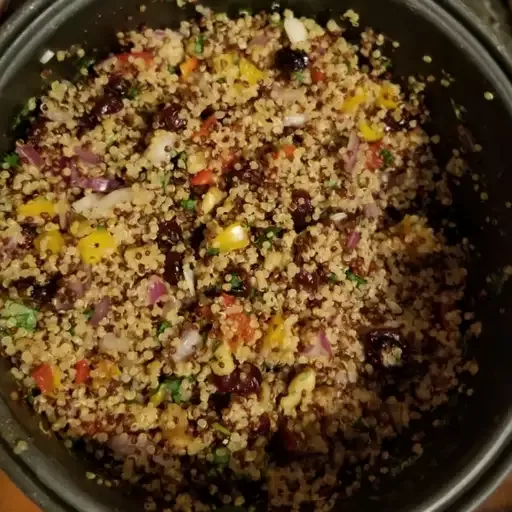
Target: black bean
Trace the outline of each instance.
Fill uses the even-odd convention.
[[[174,104],[161,105],[154,116],[153,123],[154,128],[162,128],[169,131],[178,131],[184,129],[187,123],[185,119],[182,118],[178,115],[182,107],[178,104],[172,103]]]
[[[85,114],[79,119],[78,124],[77,136],[80,137],[89,131],[93,129],[98,123],[98,118],[94,113],[90,112]]]
[[[243,396],[247,396],[254,393],[258,393],[261,385],[262,378],[260,370],[255,366],[249,363],[245,363],[235,369],[231,374],[224,376],[213,375],[212,378],[214,384],[220,393],[233,393]]]
[[[294,224],[294,227],[297,232],[300,232],[307,228],[312,222],[312,217],[314,212],[314,208],[311,201],[311,197],[309,193],[303,190],[295,190],[292,194],[292,198],[293,204],[291,212]]]
[[[37,236],[37,229],[29,224],[23,224],[22,226],[21,233],[23,237],[23,241],[19,245],[20,249],[25,250],[32,248],[34,240]]]
[[[131,85],[126,79],[117,75],[113,75],[115,76],[111,77],[107,85],[105,86],[104,91],[106,95],[117,96],[122,97],[126,95],[130,89]]]
[[[207,107],[201,112],[200,116],[203,121],[214,115],[215,111],[211,105]]]
[[[294,72],[303,70],[307,68],[309,63],[309,56],[302,50],[294,50],[288,47],[286,47],[277,51],[275,55],[275,64],[278,69],[286,73],[290,74]]]
[[[181,253],[170,251],[166,254],[164,269],[164,278],[169,284],[173,285],[177,285],[180,280],[182,276],[182,261],[183,257]]]
[[[172,246],[177,244],[183,240],[182,232],[181,228],[175,218],[170,220],[159,224],[158,245],[161,247],[167,247]]]
[[[201,224],[192,231],[189,241],[189,246],[193,249],[196,256],[199,254],[199,250],[205,238],[206,225]]]
[[[40,305],[47,304],[51,303],[52,299],[56,296],[58,289],[60,280],[62,276],[60,272],[52,277],[49,281],[44,284],[34,284],[30,295],[33,300]]]
[[[239,183],[247,183],[253,186],[258,186],[262,184],[263,178],[263,173],[260,164],[256,169],[252,169],[249,162],[242,162],[237,164],[236,164],[234,168],[228,173],[226,181],[228,182],[228,186],[230,187],[234,184]]]
[[[107,115],[111,115],[120,112],[123,108],[123,104],[122,99],[115,95],[106,94],[98,99],[95,104],[91,111],[92,114],[97,117],[102,117]]]
[[[380,328],[366,332],[364,343],[367,360],[371,365],[378,369],[391,369],[404,366],[406,358],[406,347],[400,334],[397,330]]]
[[[303,269],[302,268],[295,277],[295,281],[297,285],[311,291],[316,291],[320,283],[319,276],[315,273],[311,273]]]

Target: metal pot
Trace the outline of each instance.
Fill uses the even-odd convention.
[[[360,13],[363,25],[370,25],[402,43],[394,54],[395,73],[397,77],[420,73],[440,76],[443,70],[456,80],[447,89],[437,82],[429,90],[428,99],[433,118],[431,131],[443,137],[437,156],[442,164],[446,162],[450,148],[457,145],[461,122],[454,113],[451,103],[467,107],[464,122],[484,151],[467,155],[469,164],[486,184],[490,200],[482,202],[470,182],[458,187],[453,206],[448,213],[458,222],[462,233],[470,237],[475,246],[466,299],[484,323],[484,331],[480,339],[469,344],[468,352],[478,358],[481,372],[469,383],[474,390],[473,396],[436,412],[435,416],[425,420],[424,457],[396,477],[384,481],[380,489],[362,492],[335,508],[344,511],[415,512],[472,511],[512,468],[512,372],[509,367],[512,356],[512,344],[509,333],[512,285],[482,295],[481,290],[488,287],[487,276],[497,276],[512,257],[512,227],[510,211],[504,203],[512,198],[512,167],[509,148],[512,125],[512,62],[501,46],[496,46],[488,30],[456,0],[354,0],[347,2],[289,0],[284,3],[300,13],[324,18],[329,9],[336,16],[351,7]],[[144,22],[152,26],[173,25],[193,15],[193,7],[179,9],[174,2],[149,1],[145,12],[141,14],[139,0],[29,0],[3,24],[0,37],[0,149],[6,150],[12,142],[8,128],[14,112],[30,97],[38,94],[42,87],[40,58],[46,48],[66,48],[75,43],[106,53],[116,46],[115,31],[134,27]],[[0,465],[26,494],[44,509],[55,512],[73,511],[141,510],[142,502],[122,489],[113,490],[101,487],[85,478],[85,471],[97,472],[98,467],[78,450],[71,453],[55,437],[39,430],[40,420],[24,405],[9,399],[14,383],[4,359],[0,364]],[[241,8],[270,8],[270,0],[211,0],[206,3],[215,9],[235,13]],[[53,77],[71,76],[69,65],[55,63]],[[29,450],[15,456],[14,448],[20,440],[28,442]],[[437,429],[431,427],[433,418],[443,418],[445,427]]]

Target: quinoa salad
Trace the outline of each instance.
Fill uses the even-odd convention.
[[[330,20],[325,27],[289,12],[251,15],[248,11],[235,19],[198,7],[201,16],[174,29],[150,29],[118,34],[121,52],[83,68],[79,81],[53,81],[46,94],[26,106],[33,119],[28,134],[5,159],[0,174],[0,280],[0,350],[10,361],[19,392],[67,443],[85,439],[90,451],[109,462],[108,477],[87,476],[112,487],[126,481],[150,495],[146,508],[171,511],[248,510],[285,507],[296,511],[309,502],[315,510],[328,510],[338,497],[348,496],[394,469],[386,447],[397,437],[408,437],[410,461],[422,455],[422,435],[414,435],[414,424],[462,389],[462,373],[476,374],[478,365],[463,358],[460,322],[473,318],[459,309],[466,279],[464,244],[449,245],[442,231],[430,224],[423,207],[430,202],[451,203],[446,171],[439,168],[430,149],[433,140],[421,127],[430,117],[423,101],[423,83],[406,90],[393,80],[383,49],[390,41],[368,28],[355,46],[344,37],[347,20]],[[345,18],[357,23],[357,16],[349,11]]]

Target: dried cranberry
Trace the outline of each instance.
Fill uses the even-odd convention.
[[[155,113],[153,122],[154,128],[161,128],[165,129],[169,131],[177,131],[181,130],[185,128],[187,123],[184,119],[179,116],[179,113],[181,109],[181,106],[177,104],[162,105],[159,110]]]
[[[158,244],[163,247],[176,245],[183,240],[181,228],[175,219],[172,220],[164,222],[159,225],[159,231]]]
[[[90,112],[83,115],[78,122],[78,127],[77,136],[80,137],[88,131],[92,130],[98,123],[97,117],[94,113]]]
[[[312,273],[305,270],[301,269],[295,277],[295,281],[298,285],[311,291],[317,290],[320,282],[319,276],[316,273]]]
[[[59,285],[60,280],[62,276],[59,272],[51,278],[47,283],[43,284],[39,284],[35,283],[32,288],[30,295],[31,297],[36,303],[41,304],[50,303],[55,296],[56,296]]]
[[[249,162],[242,162],[237,164],[228,174],[227,179],[229,188],[236,182],[243,183],[247,183],[254,186],[258,186],[262,184],[263,179],[261,166],[259,164],[256,169],[252,169]]]
[[[216,113],[213,107],[212,106],[208,106],[201,112],[200,117],[203,121],[209,118]]]
[[[294,72],[303,70],[307,68],[309,63],[309,56],[302,50],[294,50],[289,47],[285,47],[277,51],[275,55],[275,64],[278,69],[286,73],[290,74]]]
[[[365,347],[367,359],[370,364],[376,368],[392,369],[403,367],[406,359],[405,345],[399,332],[392,329],[376,329],[366,333],[365,340]]]
[[[249,363],[245,363],[235,369],[231,374],[224,376],[213,375],[213,382],[220,393],[232,393],[244,396],[259,392],[262,379],[260,370],[255,366]]]
[[[386,126],[388,131],[395,132],[406,130],[410,130],[410,122],[413,118],[412,114],[406,110],[403,110],[400,114],[400,119],[397,121],[395,118],[393,111],[388,112],[384,118],[384,122]]]
[[[129,82],[124,78],[120,76],[116,75],[110,79],[108,83],[105,87],[104,90],[107,95],[117,96],[122,97],[126,95],[131,87]]]
[[[177,285],[182,275],[182,254],[173,251],[169,251],[166,255],[164,269],[164,278],[169,284],[173,285]]]
[[[314,208],[311,201],[311,197],[309,193],[303,190],[295,190],[292,194],[292,198],[293,204],[291,212],[296,232],[300,232],[307,228],[312,222],[312,217],[314,212]]]
[[[257,433],[261,435],[265,435],[269,432],[271,425],[270,419],[267,413],[264,413],[259,419],[259,423],[257,429]]]
[[[106,94],[98,99],[95,104],[91,112],[94,116],[99,117],[110,115],[120,112],[123,108],[123,104],[122,99],[115,95]]]
[[[23,241],[18,245],[22,250],[26,250],[31,248],[35,239],[37,236],[37,230],[35,227],[28,224],[23,224],[22,226],[21,233],[23,237]]]

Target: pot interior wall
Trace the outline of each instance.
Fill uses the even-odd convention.
[[[512,386],[512,373],[509,369],[512,352],[508,328],[512,287],[505,285],[499,294],[487,284],[486,277],[491,276],[491,286],[496,284],[502,268],[509,262],[512,255],[511,210],[504,205],[511,198],[512,182],[509,135],[512,124],[511,99],[507,87],[499,83],[485,55],[474,54],[471,45],[456,40],[459,35],[440,18],[433,24],[436,8],[425,2],[386,0],[314,1],[296,0],[280,5],[292,7],[298,13],[328,19],[330,11],[335,17],[351,7],[361,14],[361,27],[370,26],[401,42],[398,49],[386,48],[393,59],[395,80],[412,74],[435,75],[439,79],[428,88],[427,101],[432,113],[430,131],[441,135],[442,143],[436,148],[441,165],[445,165],[453,147],[460,145],[458,127],[461,123],[452,109],[452,102],[466,107],[463,124],[468,126],[484,151],[466,155],[471,171],[456,190],[454,205],[433,212],[434,217],[449,216],[460,225],[460,235],[470,236],[475,246],[470,269],[470,282],[466,301],[484,323],[483,336],[468,344],[468,353],[479,358],[480,372],[470,383],[475,390],[473,398],[452,403],[439,413],[449,423],[445,429],[431,429],[432,417],[425,421],[425,429],[430,432],[423,444],[425,452],[417,463],[392,480],[384,481],[380,490],[366,490],[343,505],[345,511],[416,511],[413,505],[453,487],[452,478],[463,473],[475,458],[481,458],[497,435],[498,427],[509,422],[511,411],[510,390]],[[44,85],[40,77],[41,67],[38,61],[45,48],[66,48],[76,42],[103,55],[116,49],[115,32],[145,23],[152,27],[172,26],[194,14],[193,8],[178,9],[174,2],[150,1],[144,14],[139,11],[140,2],[135,0],[84,0],[64,1],[60,0],[24,34],[15,59],[0,60],[0,115],[1,150],[7,150],[13,141],[7,133],[14,112],[31,96],[37,95]],[[1,396],[32,439],[34,447],[24,459],[40,477],[72,506],[85,510],[113,509],[115,503],[124,511],[141,507],[122,501],[121,495],[86,481],[83,475],[92,462],[81,462],[81,455],[72,456],[52,438],[41,434],[38,427],[39,419],[7,399],[14,385],[3,361],[0,378]],[[239,8],[251,8],[255,11],[270,7],[270,1],[216,0],[204,3],[219,11],[227,10],[235,16]],[[77,68],[65,63],[54,65],[52,78],[73,76]],[[486,188],[490,199],[482,203],[479,191],[474,191],[473,173]],[[449,73],[455,80],[449,88],[439,85],[443,72]],[[495,100],[489,101],[483,97],[486,91],[494,92]],[[426,54],[433,58],[429,65],[422,59]],[[480,293],[483,288],[492,289],[486,297]]]

